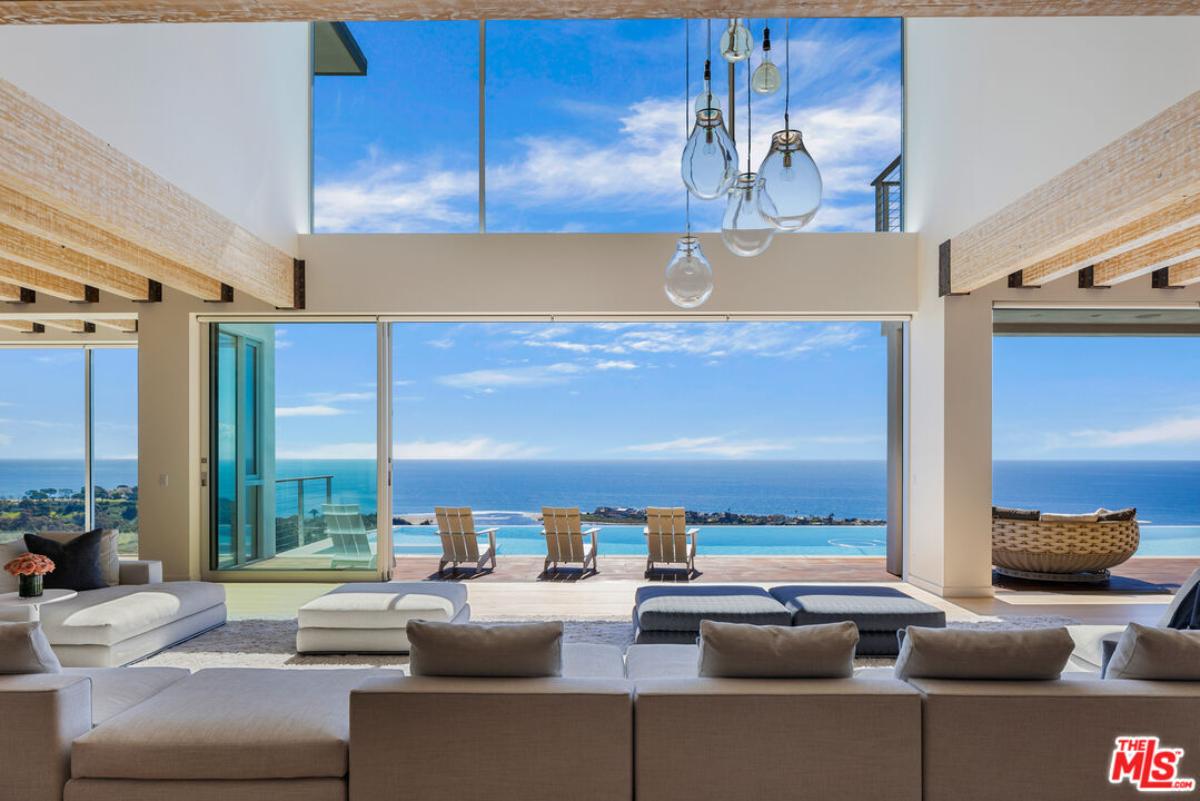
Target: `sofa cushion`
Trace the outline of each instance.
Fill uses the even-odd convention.
[[[42,623],[50,642],[55,645],[99,645],[110,646],[188,616],[224,604],[225,593],[222,584],[202,582],[166,582],[152,585],[121,585],[78,593],[74,598],[41,607]]]
[[[404,628],[408,620],[450,621],[454,619],[467,603],[467,588],[462,584],[430,582],[381,582],[345,584],[304,604],[297,613],[300,628],[373,629]]]
[[[830,586],[790,585],[771,588],[771,594],[791,611],[793,625],[804,625],[848,621],[854,622],[861,632],[892,632],[909,625],[940,627],[945,625],[945,612],[894,588],[875,586]]]
[[[1128,679],[1180,681],[1200,681],[1200,631],[1157,628],[1130,623],[1118,641],[1115,650],[1104,671],[1105,679]]]
[[[593,643],[564,643],[562,647],[562,676],[566,678],[606,678],[621,679],[625,677],[625,663],[620,647]]]
[[[791,616],[786,608],[761,587],[728,585],[694,585],[690,586],[644,586],[636,590],[634,617],[639,630],[647,631],[698,632],[702,620],[770,625],[789,625]]]
[[[1068,514],[1057,513],[1043,513],[1040,517],[1040,521],[1044,522],[1067,523],[1091,523],[1098,522],[1098,515],[1094,513]]]
[[[502,677],[541,678],[560,676],[562,672],[562,644],[563,626],[560,621],[532,623],[456,624],[412,620],[406,625],[410,647],[410,672],[415,676]]]
[[[15,539],[0,543],[0,568],[28,551],[22,537],[19,536]],[[17,592],[19,585],[18,577],[0,569],[0,593]]]
[[[70,768],[74,778],[243,780],[343,777],[347,770],[349,692],[370,677],[387,673],[377,670],[206,669],[173,684],[75,741]]]
[[[63,668],[65,675],[85,676],[91,680],[92,714],[93,725],[98,725],[152,697],[167,687],[191,675],[190,671],[184,668],[158,667],[131,667],[127,668]]]
[[[31,533],[25,535],[25,543],[30,553],[43,555],[55,562],[55,569],[44,577],[44,586],[48,589],[68,589],[80,591],[99,589],[109,585],[104,579],[100,556],[100,548],[104,533],[102,529],[95,529],[88,532],[82,533],[66,542],[60,542]]]
[[[17,622],[13,623],[0,623],[0,674],[58,673],[62,671],[60,661],[54,653],[39,622]]]
[[[960,629],[934,629],[914,626],[907,629],[895,667],[895,677],[906,680],[916,678],[994,680],[1050,680],[1059,678],[1074,649],[1074,643],[1066,628],[1051,628],[1027,630],[985,631]]]
[[[694,644],[633,644],[626,649],[626,676],[632,680],[663,678],[697,678],[699,664],[698,647]]]
[[[699,676],[715,678],[847,678],[853,676],[855,648],[859,638],[856,626],[848,621],[799,627],[762,626],[702,621],[700,630],[699,657]]]
[[[117,542],[119,532],[115,529],[102,529],[100,538],[99,561],[102,576],[104,583],[111,586],[120,583],[120,561]],[[36,533],[42,537],[61,544],[69,543],[78,537],[84,532],[76,531],[41,531]]]

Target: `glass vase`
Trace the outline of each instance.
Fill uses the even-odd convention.
[[[26,598],[34,598],[43,596],[44,576],[40,575],[19,575],[19,597]]]

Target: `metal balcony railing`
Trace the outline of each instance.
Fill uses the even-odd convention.
[[[305,482],[324,482],[324,504],[332,503],[332,485],[333,475],[317,475],[276,479],[277,515],[280,505],[279,500],[283,495],[283,485],[295,484],[296,498],[296,526],[294,535],[290,536],[291,532],[285,531],[288,527],[277,524],[277,550],[284,550],[308,544],[325,536],[323,516],[319,517],[314,513],[314,519],[308,526],[309,531],[306,533],[305,499]],[[288,516],[278,515],[284,519]],[[309,532],[314,536],[308,537]]]
[[[898,155],[872,182],[875,192],[875,231],[880,232],[897,232],[901,230],[902,212],[901,168],[901,156]]]

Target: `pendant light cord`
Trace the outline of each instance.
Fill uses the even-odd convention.
[[[685,18],[685,85],[684,100],[685,122],[684,130],[685,144],[688,138],[688,129],[690,121],[690,27],[689,20]],[[690,217],[690,193],[685,184],[685,217],[686,235],[691,236]]]
[[[785,67],[786,71],[785,82],[785,130],[790,130],[790,76],[791,72],[790,63],[791,44],[790,31],[790,17],[785,18]]]
[[[752,78],[751,61],[748,57],[746,60],[747,90],[747,129],[746,134],[747,156],[747,173],[753,172],[751,167],[752,161],[751,153],[752,147],[752,115],[751,110]]]

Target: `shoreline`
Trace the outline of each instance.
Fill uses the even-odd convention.
[[[856,517],[840,518],[833,515],[790,515],[776,514],[762,515],[725,512],[696,512],[688,510],[685,514],[687,525],[706,526],[751,526],[756,525],[808,527],[877,527],[888,525],[886,519],[860,518]],[[581,512],[581,520],[585,523],[619,525],[646,525],[645,509],[629,507],[613,507],[601,506],[589,512]],[[539,525],[543,518],[539,512],[506,510],[477,510],[473,513],[477,523],[489,525]],[[435,514],[431,512],[405,512],[393,514],[392,520],[393,526],[436,525]]]

